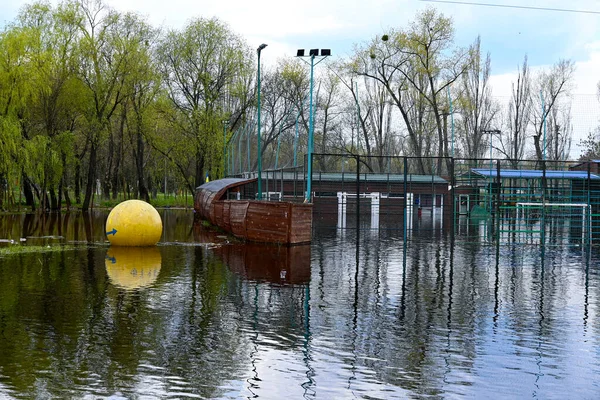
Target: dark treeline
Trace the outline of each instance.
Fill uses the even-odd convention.
[[[181,29],[161,31],[136,14],[117,12],[98,0],[65,1],[55,6],[41,2],[24,6],[17,18],[0,31],[0,175],[2,208],[22,197],[31,209],[55,210],[75,204],[87,211],[96,196],[138,198],[148,201],[164,190],[192,190],[208,176],[212,179],[256,167],[256,49],[217,18],[196,17]],[[527,156],[551,159],[568,158],[571,136],[568,96],[574,68],[572,61],[559,60],[552,68],[532,73],[524,59],[507,105],[501,105],[492,97],[490,85],[490,54],[482,54],[479,37],[467,48],[455,46],[453,21],[431,8],[417,14],[410,26],[394,29],[357,45],[350,58],[324,63],[315,70],[314,100],[315,151],[381,156],[385,155],[485,157],[491,130],[500,130],[499,140],[494,139],[495,155],[513,159]],[[289,57],[262,71],[262,162],[267,169],[301,163],[307,147],[309,70],[302,60]],[[368,158],[368,170],[383,170],[383,158]],[[547,129],[547,139],[542,141],[542,129]],[[443,167],[422,165],[420,170]]]

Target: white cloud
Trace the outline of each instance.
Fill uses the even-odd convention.
[[[588,55],[587,59],[576,63],[575,85],[575,89],[574,93],[583,94],[596,94],[596,86],[600,79],[600,41],[596,41],[585,45]]]
[[[575,72],[573,82],[573,88],[571,92],[571,110],[573,129],[573,140],[571,154],[571,158],[579,158],[582,149],[579,145],[580,140],[586,138],[588,133],[600,125],[600,103],[597,97],[597,85],[600,80],[600,40],[583,45],[587,53],[584,60],[575,63]],[[518,73],[515,67],[515,72],[495,75],[490,76],[490,84],[493,95],[503,107],[507,105],[511,94],[512,84],[516,81]],[[530,66],[532,76],[542,69],[550,69],[550,65]]]
[[[361,0],[341,1],[305,0],[301,2],[289,2],[277,0],[269,0],[249,1],[245,0],[211,1],[171,0],[166,8],[162,0],[150,0],[142,2],[134,0],[107,0],[108,4],[119,10],[135,11],[148,16],[150,21],[155,24],[173,27],[181,27],[192,17],[217,17],[229,23],[235,31],[245,35],[263,35],[273,37],[283,37],[293,35],[323,35],[343,31],[362,30],[366,27],[378,27],[382,21],[382,16],[388,16],[386,9],[397,4],[406,5],[408,0],[392,2],[387,0],[366,2]]]

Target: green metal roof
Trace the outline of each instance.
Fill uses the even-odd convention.
[[[334,173],[330,172],[313,172],[313,183],[318,183],[319,181],[334,182],[356,182],[357,177],[355,172]],[[380,182],[404,183],[404,174],[384,174],[360,173],[360,182]],[[425,175],[407,174],[407,183],[423,183],[446,184],[449,182],[437,175]],[[283,172],[283,180],[303,179],[306,175],[301,172],[297,174],[290,172]],[[281,172],[277,171],[268,173],[268,179],[281,179]],[[262,178],[267,180],[267,174],[263,173]]]
[[[528,179],[540,179],[544,177],[548,179],[566,179],[570,180],[581,179],[588,179],[588,175],[587,171],[564,171],[548,170],[544,171],[540,170],[525,170],[503,169],[499,169],[500,178],[505,179],[517,178]],[[498,171],[494,169],[477,168],[479,169],[472,169],[473,172],[487,178],[498,178]],[[594,180],[600,179],[600,176],[593,174],[589,174],[589,179]]]

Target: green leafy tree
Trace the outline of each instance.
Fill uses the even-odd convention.
[[[159,46],[158,55],[171,106],[163,111],[178,136],[178,144],[170,144],[168,149],[164,147],[160,150],[170,158],[184,178],[188,187],[191,191],[204,181],[205,172],[212,169],[214,177],[221,171],[223,142],[222,135],[222,121],[233,115],[239,115],[239,110],[230,110],[232,96],[239,95],[239,90],[247,80],[243,77],[250,71],[251,52],[241,37],[232,32],[228,26],[216,19],[194,19],[181,32],[170,31]],[[247,105],[247,97],[237,103],[242,106]]]
[[[107,136],[111,119],[120,105],[128,95],[126,83],[127,76],[132,73],[132,69],[136,64],[134,60],[137,54],[131,49],[142,39],[137,35],[128,36],[124,35],[129,25],[130,16],[124,16],[108,8],[98,0],[82,0],[81,5],[82,17],[78,26],[80,33],[79,50],[81,54],[79,73],[80,78],[88,90],[88,107],[85,114],[86,122],[86,140],[89,145],[88,167],[86,182],[85,196],[82,206],[83,211],[89,209],[98,173],[98,154],[103,138]]]
[[[76,64],[77,16],[76,4],[68,3],[60,5],[55,9],[44,3],[33,3],[22,10],[18,19],[18,25],[32,36],[31,45],[28,49],[30,67],[32,72],[30,84],[35,95],[31,97],[28,106],[30,111],[29,120],[31,127],[28,140],[37,135],[44,135],[48,140],[35,142],[29,147],[34,153],[30,157],[42,161],[42,173],[38,175],[42,208],[59,209],[63,190],[67,184],[64,175],[68,158],[73,156],[64,138],[72,138],[76,120],[82,111],[77,100],[81,98],[83,89],[73,72]],[[36,147],[41,143],[45,143],[45,148]],[[48,191],[50,196],[50,205],[47,196]]]
[[[34,207],[34,199],[31,184],[23,168],[24,155],[22,151],[22,142],[29,138],[31,125],[28,120],[30,110],[28,106],[35,95],[33,84],[33,73],[29,59],[28,49],[34,45],[34,37],[28,29],[11,24],[4,32],[0,33],[0,169],[0,179],[4,180],[6,183],[21,179],[27,204]]]

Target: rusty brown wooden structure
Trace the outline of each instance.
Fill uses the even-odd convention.
[[[279,284],[305,284],[310,281],[311,267],[311,244],[291,246],[282,246],[264,243],[254,243],[250,242],[242,243],[231,241],[220,235],[218,231],[209,229],[198,221],[193,224],[193,237],[196,242],[205,243],[214,243],[210,250],[226,264],[232,272],[246,279],[257,281],[264,281]]]
[[[204,184],[196,189],[194,207],[197,216],[226,231],[241,239],[256,242],[287,244],[302,244],[311,242],[312,220],[312,204],[305,204],[289,202],[277,202],[249,200],[249,193],[253,193],[255,189],[256,179],[225,178]]]

